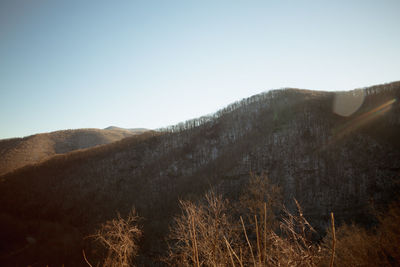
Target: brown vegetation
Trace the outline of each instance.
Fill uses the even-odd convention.
[[[0,175],[1,175],[27,165],[38,163],[55,155],[62,154],[77,150],[89,148],[100,145],[108,144],[139,133],[143,133],[142,129],[138,132],[126,130],[118,128],[112,129],[84,129],[57,131],[56,132],[37,134],[22,138],[17,138],[0,140]]]
[[[386,212],[375,215],[378,221],[377,225],[371,228],[367,229],[354,224],[345,224],[336,229],[336,241],[335,266],[400,266],[400,260],[400,202],[393,202]],[[333,232],[329,231],[323,241],[323,246],[326,251],[332,250],[331,240]]]
[[[208,266],[227,265],[230,261],[229,256],[224,239],[234,242],[238,240],[237,231],[233,226],[233,219],[230,215],[230,207],[227,201],[220,196],[211,191],[206,194],[204,204],[196,205],[188,201],[181,201],[182,216],[175,219],[175,227],[171,229],[170,240],[171,249],[166,261],[173,266],[190,266],[194,263],[201,265]]]
[[[248,186],[242,193],[246,196],[248,207],[247,212],[252,211],[256,213],[236,214],[240,218],[235,218],[234,206],[242,204],[236,203],[230,206],[228,201],[212,191],[206,194],[205,201],[197,205],[190,202],[181,202],[182,215],[176,218],[174,226],[171,230],[170,241],[170,251],[167,262],[172,266],[276,266],[316,266],[323,256],[319,252],[319,247],[310,240],[310,233],[314,231],[303,215],[298,204],[298,215],[293,215],[280,204],[281,209],[284,213],[280,220],[268,218],[268,207],[276,207],[277,203],[270,203],[280,198],[276,185],[271,185],[265,175],[252,177]],[[265,181],[260,192],[258,187],[260,181]],[[253,219],[244,222],[243,217]],[[271,190],[265,190],[267,183]]]
[[[0,229],[6,229],[0,235],[0,264],[6,266],[37,264],[43,266],[64,264],[73,266],[86,265],[82,257],[83,247],[90,262],[96,263],[103,258],[92,250],[95,245],[83,237],[94,234],[98,226],[113,219],[118,211],[124,219],[133,205],[146,220],[143,226],[144,234],[137,262],[153,266],[168,248],[164,241],[173,218],[179,211],[179,198],[194,203],[212,186],[223,199],[230,199],[227,205],[229,221],[237,225],[243,255],[250,255],[249,262],[253,262],[240,219],[241,215],[256,262],[265,259],[264,247],[264,229],[272,228],[278,237],[284,238],[279,227],[283,203],[297,217],[294,197],[301,203],[303,214],[319,233],[323,233],[330,221],[330,212],[334,212],[337,225],[351,221],[372,227],[373,219],[368,214],[368,204],[371,199],[380,210],[398,195],[400,147],[399,101],[392,101],[400,98],[400,82],[363,89],[366,98],[360,109],[348,118],[332,113],[333,92],[316,92],[293,89],[272,91],[251,97],[233,104],[211,116],[207,116],[169,127],[158,132],[149,132],[105,145],[54,156],[48,160],[16,170],[0,177],[0,218]],[[273,185],[279,185],[280,196],[273,200],[260,193],[265,181],[259,181],[256,189],[243,194],[242,189],[248,184],[250,171],[256,174],[267,173],[272,185],[263,189],[275,191]],[[391,105],[361,127],[341,130],[363,114],[367,114],[386,102]],[[224,242],[220,248],[227,252],[225,259],[238,265],[234,252],[240,257],[240,249],[225,235],[232,249]],[[195,257],[203,258],[202,245],[197,244]],[[258,195],[259,205],[253,207],[252,200]],[[264,202],[267,206],[264,219]],[[32,237],[37,243],[29,243]],[[203,213],[210,208],[203,207]],[[256,236],[262,236],[258,243]]]
[[[133,259],[137,256],[139,248],[139,241],[142,235],[142,231],[138,224],[140,218],[134,209],[128,214],[127,219],[121,218],[120,214],[118,214],[117,218],[109,221],[102,225],[93,237],[105,247],[107,252],[105,258],[102,263],[102,266],[111,267],[133,266]]]
[[[288,211],[285,207],[281,206],[283,213],[280,217],[275,219],[276,224],[268,224],[267,215],[267,203],[256,199],[252,199],[255,206],[264,206],[264,212],[254,214],[254,224],[244,223],[242,217],[250,214],[242,214],[240,220],[234,219],[233,205],[229,205],[229,201],[211,191],[205,195],[205,200],[197,204],[187,201],[181,202],[182,215],[176,218],[169,237],[170,247],[169,254],[165,261],[172,266],[336,266],[398,266],[400,262],[400,250],[399,246],[400,236],[399,226],[400,222],[400,207],[398,203],[392,205],[387,212],[378,216],[379,222],[376,228],[368,230],[359,226],[345,224],[336,229],[332,213],[331,227],[322,242],[317,241],[312,238],[315,231],[305,218],[299,204],[295,201],[297,208],[295,215]],[[256,176],[244,192],[250,192],[254,190],[253,186],[261,178]],[[267,199],[274,199],[274,195],[265,195]],[[248,210],[253,210],[250,206]]]

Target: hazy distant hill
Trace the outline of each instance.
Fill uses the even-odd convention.
[[[104,129],[105,130],[110,130],[128,133],[140,134],[145,132],[148,131],[149,131],[149,129],[143,128],[122,128],[114,126],[110,126]]]
[[[80,149],[88,148],[100,145],[111,143],[133,135],[143,133],[146,129],[138,129],[126,130],[122,128],[114,127],[110,127],[103,130],[101,129],[87,129],[67,130],[38,134],[22,138],[16,138],[0,140],[0,175],[16,169],[26,165],[36,163],[41,161],[56,154],[61,154]]]
[[[187,198],[194,199],[212,186],[231,198],[235,198],[248,180],[250,172],[258,173],[266,172],[272,181],[282,187],[285,204],[290,208],[294,196],[304,208],[304,214],[314,225],[322,227],[329,222],[329,214],[333,210],[338,223],[344,220],[364,221],[371,201],[377,205],[388,203],[396,197],[400,178],[400,81],[344,93],[324,92],[294,89],[276,90],[260,94],[232,104],[211,116],[206,116],[169,127],[160,132],[150,132],[128,138],[111,144],[57,156],[37,165],[24,168],[0,177],[0,230],[0,258],[10,265],[25,265],[35,262],[41,264],[85,266],[82,257],[82,248],[86,249],[90,258],[96,263],[96,252],[88,236],[102,223],[116,216],[118,211],[124,216],[134,205],[144,219],[144,239],[140,254],[155,261],[166,248],[164,241],[172,215],[178,211],[178,200]],[[36,243],[27,243],[28,236],[35,239]],[[20,250],[21,257],[12,254]]]

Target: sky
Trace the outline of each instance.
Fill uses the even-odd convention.
[[[319,90],[346,90],[400,80],[400,0],[325,1],[245,0],[178,1],[168,0],[119,1],[31,0],[0,0],[0,139],[25,136],[37,133],[76,128],[104,128],[112,125],[127,128],[159,128],[214,112],[233,102],[267,90],[289,87]]]

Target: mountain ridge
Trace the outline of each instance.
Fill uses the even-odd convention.
[[[46,244],[54,239],[72,248],[78,244],[82,247],[91,246],[87,240],[83,242],[83,237],[89,235],[98,225],[115,216],[116,212],[127,214],[133,205],[146,220],[143,248],[144,258],[159,253],[164,249],[162,243],[172,215],[178,212],[178,200],[197,197],[212,186],[225,195],[235,199],[251,173],[267,173],[271,180],[282,187],[285,204],[289,209],[293,198],[297,199],[304,209],[304,214],[322,229],[332,210],[338,222],[349,220],[364,221],[368,219],[368,204],[371,199],[378,203],[387,203],[396,196],[396,183],[399,179],[400,158],[399,147],[400,121],[399,116],[400,82],[360,89],[365,95],[362,106],[347,117],[334,113],[332,107],[335,100],[335,92],[315,92],[293,89],[266,92],[234,103],[210,116],[206,116],[164,128],[157,132],[149,132],[106,145],[55,157],[45,162],[1,176],[0,191],[0,202],[4,208],[1,215],[13,223],[1,227],[11,233],[18,233],[19,239],[11,236],[6,240],[16,248],[24,244],[27,235],[44,241],[29,250],[40,259],[49,259],[57,263],[52,254],[60,253],[61,247],[53,247],[51,252]],[[84,265],[77,249],[58,259],[64,263],[70,261]],[[48,225],[52,225],[33,230],[32,225]]]
[[[12,138],[0,140],[0,156],[2,159],[0,162],[0,175],[27,165],[37,163],[58,154],[62,154],[81,149],[85,149],[114,142],[130,136],[143,133],[146,130],[131,131],[120,129],[107,130],[92,128],[86,128],[84,129],[62,130],[46,133],[40,133],[21,138]]]

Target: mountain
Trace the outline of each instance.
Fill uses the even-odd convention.
[[[103,130],[99,129],[84,129],[57,131],[56,132],[37,134],[22,138],[16,138],[0,140],[0,175],[1,175],[26,165],[37,163],[57,154],[67,153],[75,150],[84,149],[100,145],[111,143],[133,135],[143,133],[146,129],[130,130],[126,130],[114,127],[113,129],[107,129]]]
[[[349,221],[368,223],[369,204],[385,205],[396,198],[400,177],[400,104],[400,81],[346,92],[328,92],[294,89],[274,90],[247,98],[232,104],[210,116],[206,116],[162,129],[131,137],[106,145],[55,156],[46,161],[20,169],[0,177],[0,204],[2,208],[0,216],[0,257],[5,265],[50,264],[85,265],[82,256],[82,248],[95,263],[97,250],[89,236],[104,222],[115,217],[118,212],[124,217],[134,205],[144,219],[144,239],[141,253],[146,259],[155,260],[166,250],[164,241],[172,216],[179,211],[178,199],[196,199],[212,186],[230,198],[236,198],[252,173],[267,173],[271,181],[282,188],[285,205],[290,209],[293,198],[297,199],[304,209],[304,214],[319,230],[329,223],[329,214],[333,211],[338,222]]]
[[[126,132],[132,132],[137,134],[147,132],[145,131],[149,131],[148,129],[144,128],[122,128],[114,126],[110,126],[104,129],[105,130],[110,130]]]

